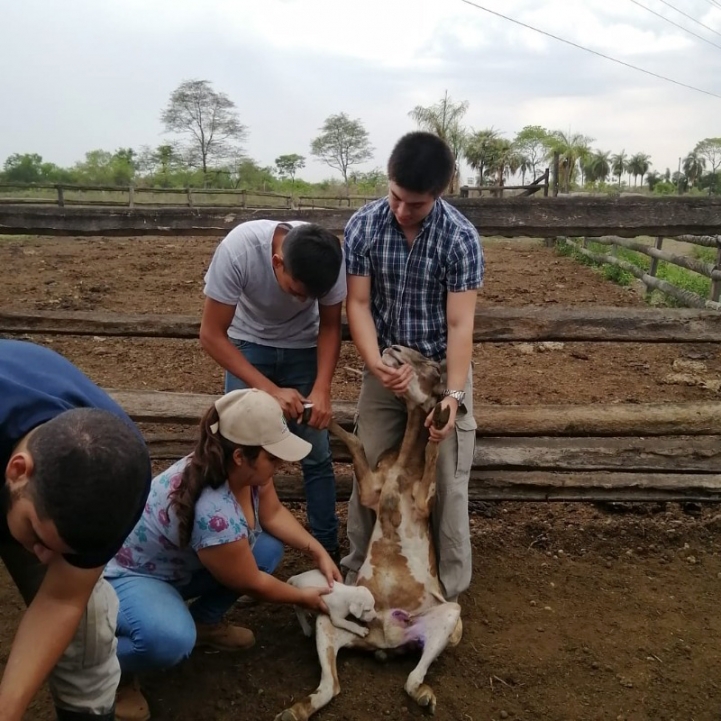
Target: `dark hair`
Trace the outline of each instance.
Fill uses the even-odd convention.
[[[449,185],[455,171],[455,158],[448,144],[437,136],[429,132],[415,131],[405,135],[397,142],[392,151],[388,163],[388,178],[407,191],[421,194],[428,193],[438,198]]]
[[[340,273],[343,259],[340,241],[332,232],[316,224],[305,224],[291,229],[285,237],[282,244],[283,260],[286,270],[294,280],[302,283],[309,297],[319,298],[327,294],[336,282]]]
[[[179,484],[169,495],[170,503],[174,508],[179,522],[179,537],[181,547],[187,547],[191,538],[195,512],[195,506],[204,488],[209,487],[217,489],[227,480],[228,470],[234,451],[240,449],[244,457],[252,463],[256,460],[262,450],[262,446],[243,446],[229,441],[218,433],[213,433],[209,427],[219,420],[217,409],[212,405],[200,421],[200,435],[190,459],[183,472]]]
[[[95,553],[116,543],[121,543],[132,528],[145,502],[151,474],[150,456],[142,436],[123,419],[110,411],[91,408],[79,408],[66,411],[37,427],[29,437],[27,447],[33,461],[33,471],[28,483],[28,489],[39,517],[53,522],[61,539],[77,554]]]

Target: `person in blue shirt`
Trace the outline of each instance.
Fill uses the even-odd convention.
[[[38,344],[0,338],[0,500],[0,556],[27,606],[13,642],[0,684],[0,721],[20,721],[35,694],[47,677],[59,721],[114,721],[115,694],[121,674],[116,650],[115,625],[119,601],[101,574],[106,563],[116,554],[143,511],[152,477],[148,450],[138,428],[112,399],[63,356]]]

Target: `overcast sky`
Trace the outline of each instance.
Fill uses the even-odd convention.
[[[593,146],[602,150],[650,153],[655,170],[673,169],[701,138],[721,136],[721,100],[656,79],[552,40],[456,0],[139,0],[0,0],[0,163],[12,152],[38,152],[48,161],[69,166],[90,150],[157,145],[166,140],[159,116],[172,90],[186,78],[206,79],[234,101],[249,131],[246,152],[262,164],[271,164],[279,154],[299,153],[309,157],[303,176],[315,181],[337,173],[311,159],[308,145],[328,115],[343,111],[364,122],[375,150],[374,159],[360,168],[384,167],[395,139],[415,127],[407,114],[415,105],[435,103],[447,89],[452,99],[470,102],[465,124],[474,129],[494,127],[510,138],[527,123],[587,134],[595,139]],[[695,38],[627,0],[478,0],[479,4],[575,42],[684,83],[721,95],[721,49]],[[668,0],[694,18],[721,33],[721,9],[711,0]],[[694,23],[657,0],[638,0],[643,5],[721,46],[721,36]]]

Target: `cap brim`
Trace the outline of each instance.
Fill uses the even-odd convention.
[[[269,444],[262,446],[266,451],[280,459],[289,462],[296,462],[301,460],[307,456],[312,449],[312,445],[296,435],[290,433],[281,441],[273,444]]]

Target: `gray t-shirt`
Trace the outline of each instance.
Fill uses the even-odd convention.
[[[310,299],[302,302],[280,289],[272,267],[272,237],[280,221],[255,220],[243,223],[231,230],[217,247],[205,277],[204,295],[218,302],[236,306],[234,317],[227,334],[232,339],[285,348],[306,348],[317,346],[319,319],[318,304],[333,305],[343,301],[346,295],[346,274],[342,263],[337,281],[327,295],[318,300]],[[303,225],[304,221],[290,221],[282,224],[293,226]]]

